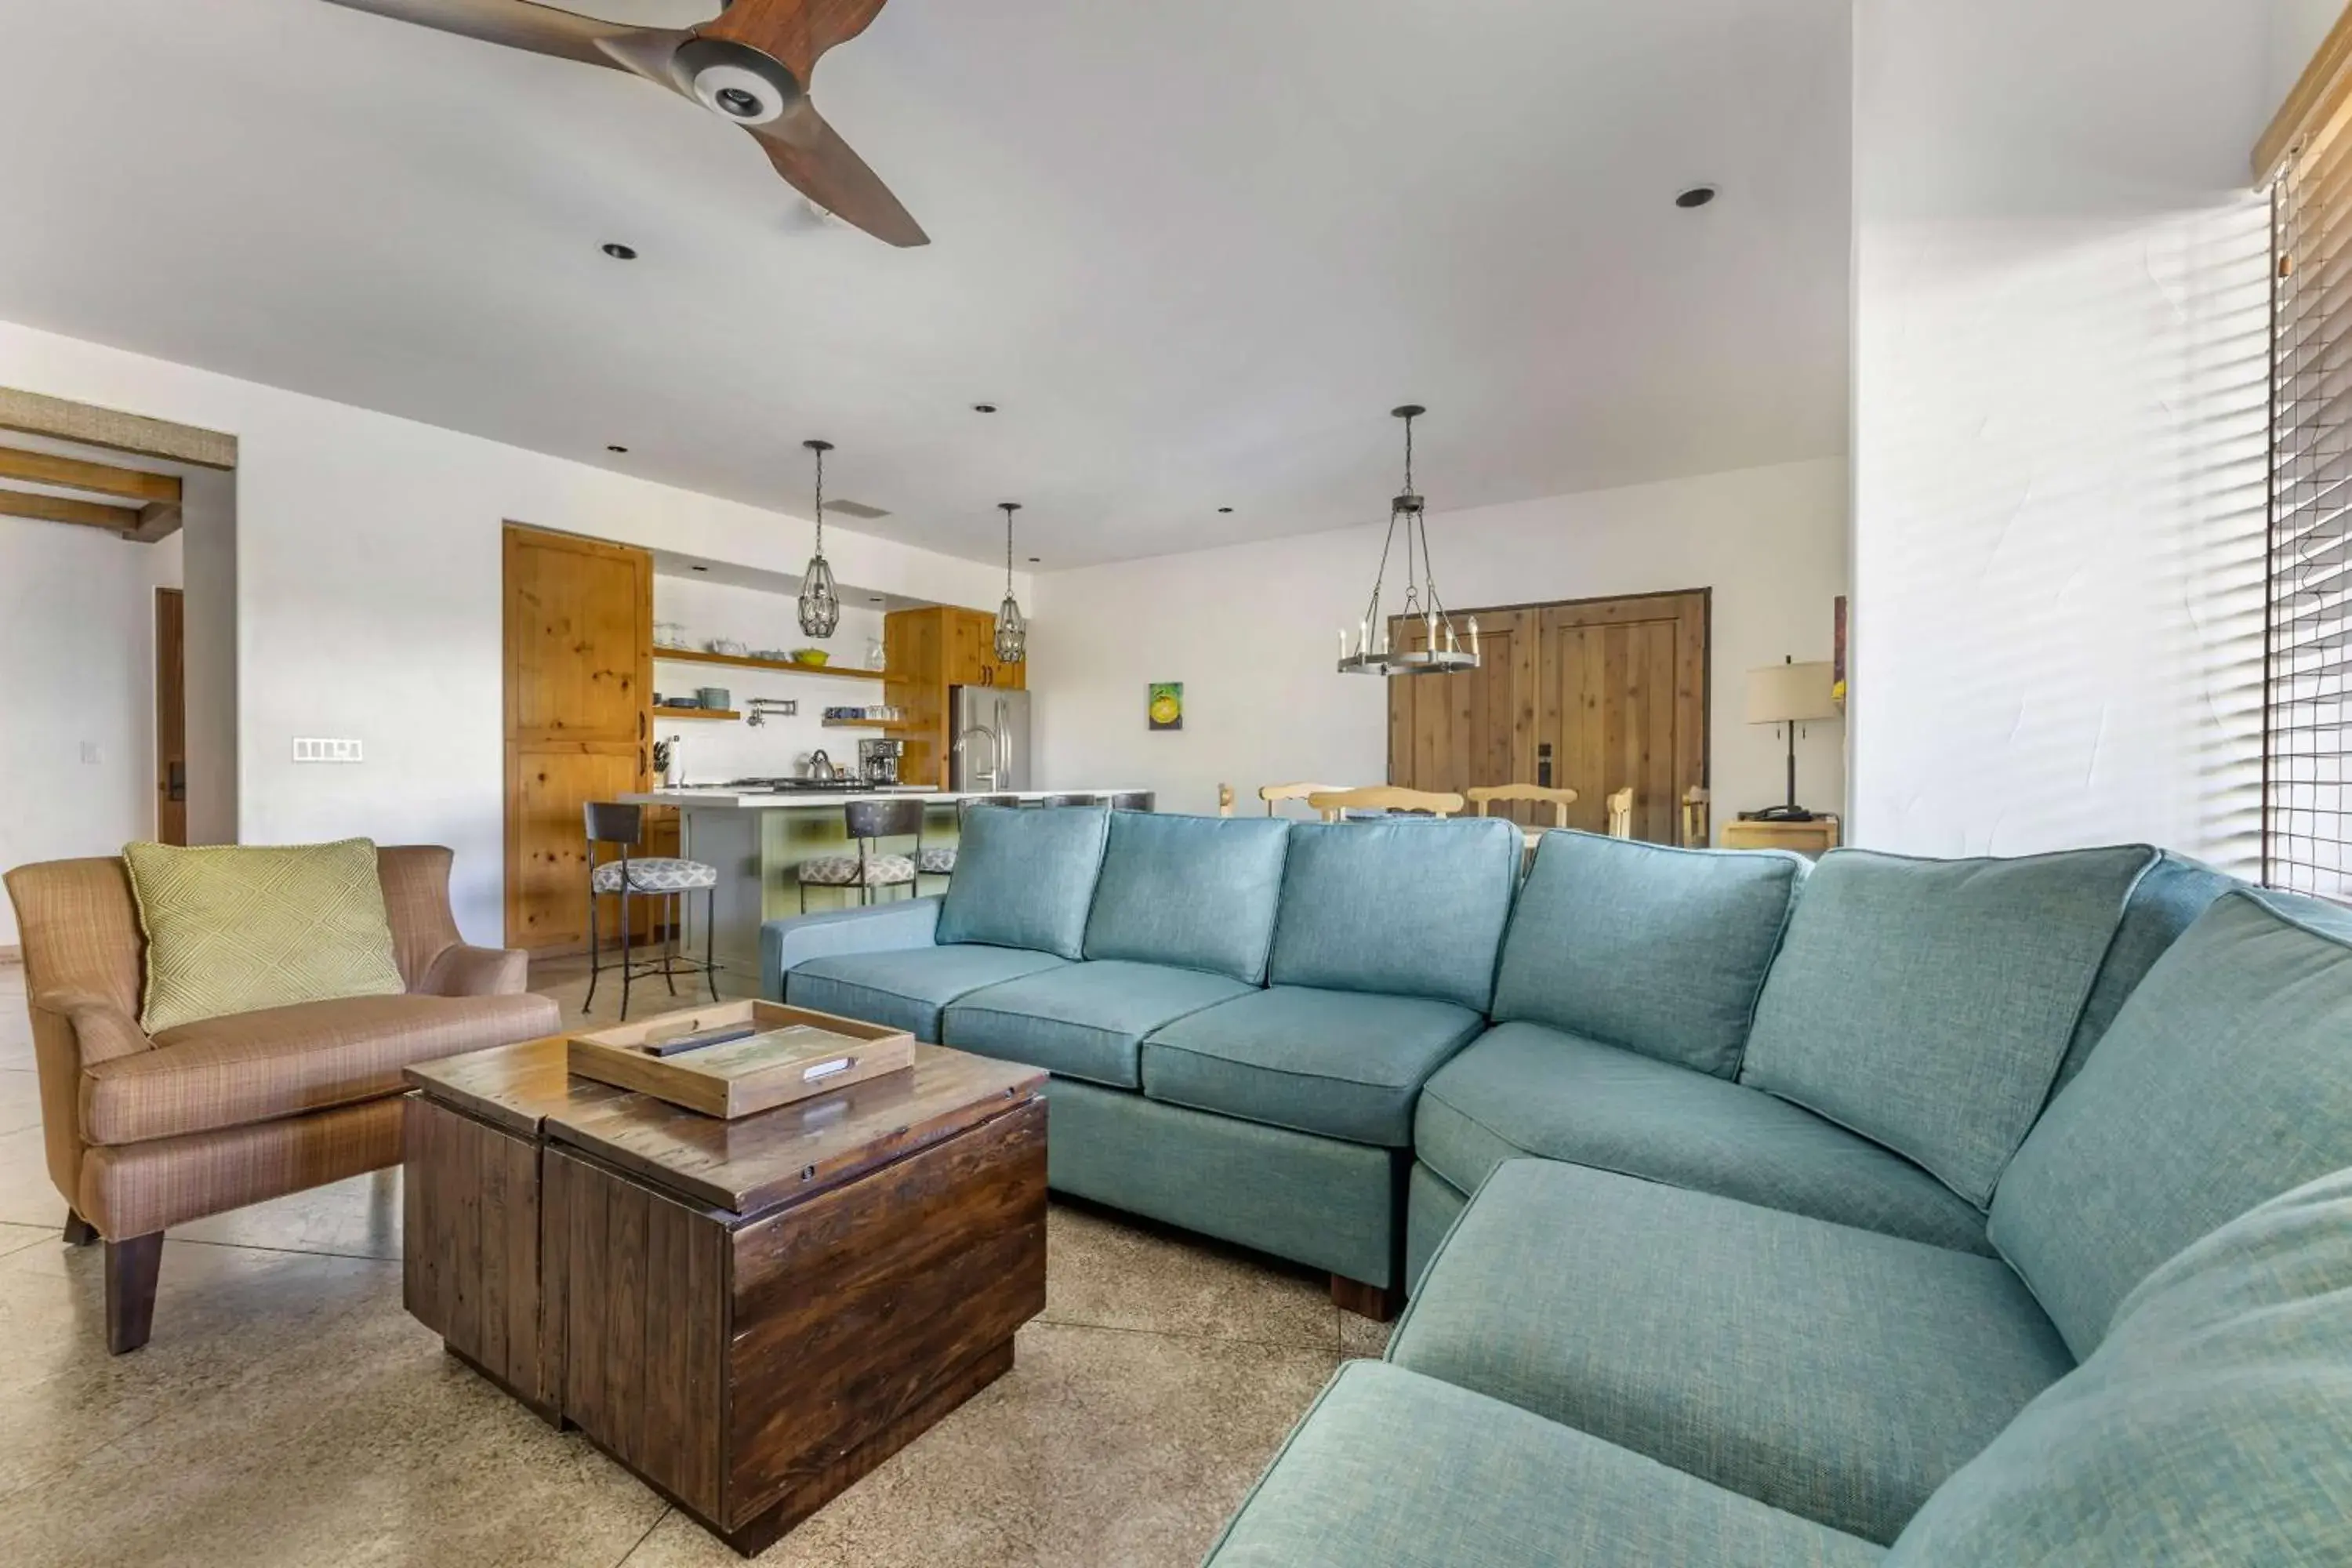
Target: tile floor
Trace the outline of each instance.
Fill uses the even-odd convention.
[[[104,1353],[98,1250],[64,1248],[56,1234],[65,1211],[46,1173],[20,968],[0,965],[0,1563],[15,1567],[331,1568],[338,1564],[674,1568],[740,1560],[573,1434],[557,1434],[455,1362],[401,1309],[399,1177],[386,1172],[184,1227],[167,1240],[152,1342],[129,1357]],[[1342,1356],[1379,1353],[1386,1330],[1331,1307],[1320,1279],[1076,1205],[1057,1205],[1050,1216],[1048,1306],[1020,1335],[1015,1368],[759,1559],[804,1568],[1030,1564],[1119,1568],[1194,1564],[1290,1426]],[[585,977],[568,963],[534,977],[576,1017]],[[613,1017],[618,996],[604,991],[596,1016]]]

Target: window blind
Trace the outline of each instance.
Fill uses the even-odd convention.
[[[2272,187],[2273,237],[2271,482],[2264,690],[2263,860],[2269,885],[2352,902],[2352,132],[2341,111],[2295,142]]]

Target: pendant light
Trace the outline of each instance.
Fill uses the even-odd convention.
[[[815,528],[814,552],[804,573],[797,604],[799,627],[803,636],[817,638],[830,637],[837,627],[841,608],[834,574],[823,552],[824,496],[824,458],[834,444],[821,439],[808,439],[803,444],[815,455],[814,524]]]
[[[1427,538],[1424,498],[1414,489],[1412,468],[1412,421],[1427,411],[1420,405],[1405,405],[1391,410],[1392,416],[1404,421],[1404,478],[1401,492],[1392,499],[1389,528],[1367,611],[1358,628],[1352,653],[1347,628],[1339,630],[1339,672],[1390,676],[1450,673],[1479,666],[1478,630],[1475,616],[1466,621],[1466,647],[1435,590]],[[1383,601],[1385,574],[1402,531],[1406,587],[1400,613],[1407,622],[1421,622],[1425,631],[1425,647],[1402,653],[1392,648]]]
[[[993,647],[999,663],[1016,664],[1024,661],[1027,625],[1013,591],[1013,514],[1021,508],[1018,502],[1003,502],[998,504],[1006,516],[1006,591],[996,619]]]

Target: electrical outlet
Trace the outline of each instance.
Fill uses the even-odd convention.
[[[102,763],[102,752],[98,742],[88,741],[84,741],[79,743],[79,762],[85,765],[97,764]]]
[[[293,760],[297,763],[359,763],[362,761],[362,742],[359,739],[297,738],[293,742]]]

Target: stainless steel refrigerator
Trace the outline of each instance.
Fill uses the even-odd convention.
[[[950,787],[956,792],[988,793],[1024,791],[1030,787],[1030,692],[985,686],[953,686],[949,689],[951,722]]]

